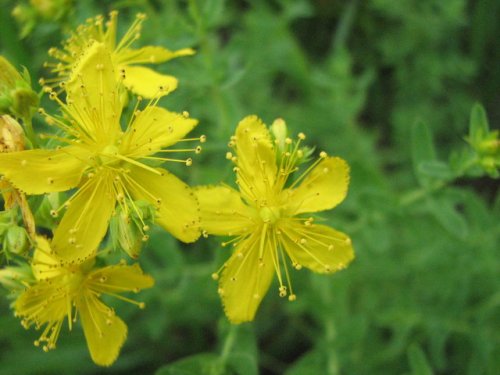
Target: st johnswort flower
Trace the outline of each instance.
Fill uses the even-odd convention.
[[[70,330],[78,318],[81,322],[90,354],[95,363],[102,366],[109,366],[115,361],[127,335],[127,325],[116,315],[114,310],[102,302],[100,296],[107,295],[129,302],[144,309],[144,303],[122,296],[121,293],[138,291],[153,286],[154,281],[150,276],[143,273],[138,264],[130,266],[123,263],[111,266],[96,267],[94,257],[78,265],[61,263],[50,249],[50,244],[44,237],[38,237],[31,269],[36,280],[20,294],[14,304],[15,314],[22,319],[22,324],[26,329],[34,325],[36,329],[41,330],[41,334],[34,344],[42,347],[44,351],[54,350],[65,319]]]
[[[191,159],[180,160],[163,157],[174,150],[166,148],[182,141],[204,141],[204,137],[194,138],[182,138],[197,125],[197,121],[188,117],[187,113],[179,114],[157,107],[154,100],[143,110],[136,109],[124,132],[121,128],[120,121],[122,106],[119,99],[120,86],[117,81],[111,57],[104,43],[94,42],[80,61],[66,87],[66,103],[62,102],[53,91],[49,96],[59,104],[64,116],[60,118],[52,117],[41,110],[48,124],[59,128],[61,135],[54,138],[69,145],[51,150],[40,149],[0,154],[0,172],[17,188],[28,194],[41,194],[68,190],[77,187],[77,192],[57,210],[52,213],[56,216],[63,207],[67,210],[55,232],[51,248],[65,261],[80,261],[92,255],[106,232],[110,218],[118,201],[124,210],[135,200],[144,200],[157,207],[157,222],[183,242],[194,242],[199,236],[199,218],[198,205],[193,193],[187,185],[164,169],[151,166],[151,162],[178,161],[190,165]],[[202,147],[179,150],[198,152]],[[144,231],[148,231],[148,226],[144,225]]]
[[[249,116],[240,122],[230,144],[235,150],[236,156],[229,152],[226,156],[234,162],[239,192],[228,186],[200,187],[195,191],[200,203],[202,224],[205,234],[210,234],[236,237],[222,244],[234,247],[234,253],[218,272],[213,274],[213,278],[219,280],[219,292],[227,315],[231,322],[238,323],[253,320],[257,309],[272,282],[273,274],[277,274],[279,295],[292,301],[296,299],[291,283],[288,256],[294,269],[306,267],[317,273],[332,273],[346,267],[354,256],[351,240],[347,235],[317,222],[313,217],[303,215],[333,208],[345,199],[349,181],[349,168],[345,161],[337,157],[328,157],[323,151],[318,159],[292,182],[290,177],[297,169],[297,162],[304,157],[299,143],[306,137],[300,132],[297,143],[286,137],[281,148],[278,139],[274,143],[266,126],[255,116]]]
[[[44,64],[56,74],[55,78],[42,80],[42,84],[51,84],[63,82],[69,78],[79,59],[93,41],[104,43],[111,52],[111,58],[117,69],[115,74],[120,74],[124,77],[122,81],[124,86],[131,91],[146,98],[152,98],[160,95],[165,95],[176,89],[178,82],[175,77],[158,73],[141,64],[158,64],[175,58],[194,54],[194,50],[187,48],[174,51],[158,46],[147,46],[136,49],[131,48],[132,44],[140,38],[142,24],[146,17],[144,14],[138,14],[135,20],[122,38],[117,41],[117,23],[118,11],[111,11],[109,20],[105,22],[104,17],[98,16],[87,20],[85,24],[79,26],[74,34],[65,41],[62,49],[53,48],[49,49],[49,54],[59,62]]]

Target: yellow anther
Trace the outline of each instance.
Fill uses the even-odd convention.
[[[284,286],[280,286],[279,289],[279,296],[281,297],[285,297],[287,294],[287,288]]]

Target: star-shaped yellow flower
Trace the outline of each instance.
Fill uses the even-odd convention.
[[[148,201],[157,207],[157,222],[183,242],[194,242],[199,236],[199,220],[198,205],[193,193],[187,185],[164,169],[151,166],[150,163],[175,160],[190,165],[192,159],[180,160],[160,156],[173,151],[165,148],[178,142],[196,140],[182,138],[197,125],[197,121],[185,115],[170,112],[151,103],[144,110],[136,110],[124,132],[121,128],[120,121],[122,107],[119,99],[119,87],[110,54],[103,43],[94,42],[79,62],[72,77],[66,85],[67,103],[60,101],[54,92],[50,93],[50,97],[58,102],[65,118],[55,118],[44,113],[48,123],[61,129],[67,135],[55,138],[70,145],[52,150],[30,150],[0,154],[0,172],[17,188],[29,194],[40,194],[63,191],[78,187],[77,191],[64,205],[67,210],[55,232],[52,247],[59,257],[67,261],[80,261],[92,255],[106,232],[110,218],[118,201],[126,211],[129,203],[138,200]],[[199,151],[199,146],[192,151]],[[148,229],[144,224],[144,232]],[[202,137],[195,139],[203,141]]]
[[[178,57],[193,55],[195,50],[187,48],[174,51],[158,46],[147,46],[136,49],[131,48],[133,42],[139,39],[142,25],[145,18],[145,14],[138,14],[134,22],[121,39],[117,42],[117,11],[111,11],[109,20],[105,22],[103,17],[99,16],[87,20],[85,24],[79,26],[74,34],[69,37],[63,44],[62,50],[55,48],[49,49],[49,55],[60,61],[56,63],[45,63],[57,76],[52,79],[42,80],[42,84],[49,83],[55,83],[67,80],[82,54],[84,54],[90,43],[95,41],[104,43],[111,52],[111,58],[116,67],[116,74],[124,75],[123,85],[132,92],[145,98],[151,98],[167,94],[177,88],[178,81],[175,77],[158,73],[141,64],[159,64]]]
[[[104,304],[100,299],[100,295],[108,295],[137,305],[143,309],[144,304],[119,295],[125,292],[135,292],[153,286],[154,280],[149,276],[144,274],[137,264],[130,266],[122,264],[100,268],[94,267],[94,258],[77,265],[61,264],[51,251],[49,242],[44,237],[38,237],[32,265],[32,269],[36,282],[25,290],[17,299],[14,305],[16,315],[22,319],[22,324],[27,328],[33,325],[42,331],[40,338],[35,341],[35,346],[42,346],[44,351],[55,349],[58,337],[65,319],[67,319],[70,331],[77,318],[81,321],[88,347],[92,358],[95,363],[102,366],[109,366],[115,361],[127,336],[127,326],[115,313],[113,309]]]
[[[331,273],[346,267],[354,257],[353,247],[348,236],[325,225],[317,224],[312,217],[300,215],[331,209],[340,203],[346,196],[349,180],[349,168],[344,160],[321,153],[320,158],[292,182],[289,178],[296,169],[297,162],[301,157],[300,141],[305,137],[301,132],[298,142],[294,144],[291,139],[284,139],[283,148],[279,147],[278,140],[274,143],[266,126],[254,115],[241,120],[230,143],[236,151],[236,155],[228,154],[228,158],[234,161],[239,192],[227,186],[201,187],[195,190],[200,203],[202,226],[207,234],[237,236],[223,245],[233,244],[234,252],[219,272],[213,275],[214,279],[219,279],[219,291],[228,317],[234,324],[253,320],[257,309],[268,289],[275,273],[278,279],[280,296],[295,300],[296,296],[292,289],[285,253],[296,269],[306,267],[317,273]]]

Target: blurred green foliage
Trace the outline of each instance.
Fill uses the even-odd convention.
[[[498,160],[499,93],[500,2],[493,0],[399,0],[304,1],[144,0],[59,2],[68,8],[54,19],[38,17],[34,25],[17,24],[10,11],[22,2],[0,0],[0,52],[18,66],[26,66],[33,80],[47,73],[42,68],[49,46],[58,45],[66,34],[89,17],[115,9],[120,11],[119,27],[123,32],[138,10],[148,15],[140,43],[178,48],[194,47],[198,54],[159,67],[180,78],[180,89],[161,101],[165,107],[179,111],[186,110],[201,121],[197,131],[208,136],[208,142],[192,167],[174,171],[193,185],[233,181],[231,166],[224,158],[228,139],[240,118],[255,112],[269,124],[277,117],[285,118],[291,132],[306,132],[308,144],[348,160],[353,174],[348,198],[339,208],[322,215],[329,223],[352,236],[357,258],[349,268],[328,278],[303,271],[292,274],[298,299],[291,304],[279,299],[277,293],[268,293],[254,323],[234,327],[226,323],[211,275],[229,255],[213,237],[185,246],[156,229],[141,254],[141,266],[158,280],[154,288],[141,294],[148,307],[141,311],[125,305],[116,307],[129,326],[129,336],[118,362],[110,369],[97,368],[88,358],[82,332],[62,333],[57,350],[46,354],[33,347],[36,332],[24,331],[9,309],[7,299],[0,299],[0,374],[111,373],[204,374],[415,374],[498,374],[500,370],[500,202],[495,171],[481,163],[486,154],[480,142],[496,138]],[[468,129],[469,112],[477,100],[485,105],[489,123],[481,106],[474,107]]]

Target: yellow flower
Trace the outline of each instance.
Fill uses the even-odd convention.
[[[201,187],[196,190],[201,210],[202,227],[206,234],[237,236],[221,245],[225,246],[231,244],[234,248],[233,254],[218,273],[213,274],[213,279],[219,279],[219,291],[228,317],[234,324],[252,320],[261,301],[269,288],[275,272],[279,283],[279,295],[292,301],[296,299],[290,280],[290,274],[285,253],[289,257],[295,269],[306,267],[317,273],[331,273],[346,267],[354,257],[351,241],[348,236],[325,225],[317,224],[311,216],[302,218],[301,214],[317,212],[333,208],[345,198],[349,181],[349,168],[345,161],[337,157],[329,157],[322,151],[319,159],[292,182],[289,178],[304,155],[299,145],[305,137],[301,132],[296,143],[287,137],[284,141],[284,148],[275,147],[267,127],[255,116],[249,116],[240,122],[230,144],[236,150],[236,156],[229,152],[226,157],[234,162],[239,192],[227,186]]]
[[[178,161],[190,165],[192,159],[180,160],[151,155],[179,151],[165,148],[181,141],[203,141],[205,137],[186,139],[182,138],[197,125],[197,121],[189,118],[187,113],[177,114],[155,106],[153,101],[143,110],[136,109],[125,131],[121,131],[120,120],[122,107],[119,100],[119,88],[109,53],[104,44],[94,42],[80,61],[66,87],[67,105],[59,100],[54,92],[50,93],[50,97],[58,102],[65,117],[61,119],[52,117],[41,111],[46,117],[47,122],[65,132],[68,136],[55,138],[70,145],[53,150],[30,150],[0,154],[0,172],[17,188],[29,194],[40,194],[63,191],[78,187],[78,191],[62,206],[53,212],[55,217],[64,206],[68,208],[55,232],[52,247],[59,257],[67,261],[80,261],[92,255],[105,233],[117,201],[127,213],[129,204],[133,207],[133,200],[143,200],[157,206],[157,222],[183,242],[194,242],[199,236],[199,220],[198,205],[193,193],[187,185],[164,169],[153,167],[146,163],[166,161]],[[197,152],[202,148],[198,147],[194,149],[185,149]],[[149,229],[144,225],[144,232]]]
[[[38,237],[32,265],[32,270],[36,279],[35,283],[26,289],[17,299],[14,306],[16,315],[20,317],[25,328],[33,325],[38,329],[42,328],[41,337],[35,341],[35,346],[41,346],[45,352],[54,349],[65,318],[70,330],[78,317],[81,321],[88,347],[92,358],[95,363],[102,366],[109,366],[115,361],[127,336],[127,326],[115,313],[113,309],[104,304],[100,299],[100,295],[108,295],[137,305],[144,309],[144,304],[122,296],[118,293],[135,292],[153,286],[154,280],[149,276],[144,274],[137,264],[130,266],[122,264],[100,268],[94,267],[94,258],[82,264],[76,265],[61,264],[51,251],[49,242],[42,237]]]
[[[174,51],[159,46],[148,46],[136,49],[129,48],[140,36],[142,23],[146,17],[142,14],[138,14],[134,22],[122,38],[117,43],[117,11],[111,11],[109,21],[105,22],[103,17],[99,16],[87,20],[86,24],[80,25],[74,34],[63,43],[63,49],[51,48],[48,54],[60,61],[57,63],[45,63],[47,67],[51,68],[52,72],[57,74],[56,78],[49,80],[42,80],[41,84],[59,82],[67,80],[82,54],[84,54],[89,45],[92,41],[103,42],[111,52],[111,59],[116,68],[116,74],[124,75],[123,85],[131,91],[146,98],[151,98],[161,95],[165,95],[176,89],[178,81],[174,76],[160,74],[150,69],[136,64],[158,64],[175,58],[194,54],[194,50],[187,48]]]

